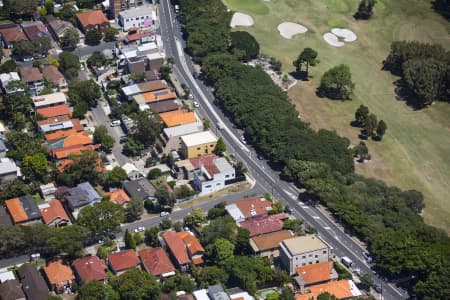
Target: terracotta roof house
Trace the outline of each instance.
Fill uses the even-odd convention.
[[[71,223],[70,219],[63,207],[63,206],[59,200],[54,199],[46,203],[39,206],[42,216],[43,222],[49,226],[58,227],[64,226],[72,224]]]
[[[5,300],[26,300],[25,295],[18,280],[6,280],[6,281],[0,284],[0,299]]]
[[[130,200],[129,196],[127,195],[123,189],[118,189],[114,191],[106,193],[106,195],[109,195],[109,201],[117,204],[123,206],[127,204]]]
[[[252,237],[249,242],[255,254],[263,257],[267,257],[274,258],[280,255],[279,248],[280,250],[280,243],[284,240],[293,237],[294,235],[290,230],[286,230],[279,231]]]
[[[44,88],[44,81],[43,77],[38,68],[32,67],[21,67],[19,70],[22,80],[28,87],[31,93],[35,95],[39,94]]]
[[[168,249],[172,259],[177,267],[182,271],[187,271],[191,262],[197,265],[203,264],[203,256],[205,252],[204,248],[202,246],[196,237],[190,232],[182,232],[178,233],[173,231],[168,231],[163,234],[163,239]]]
[[[129,250],[125,250],[118,252],[112,253],[108,255],[108,263],[111,269],[114,273],[114,274],[119,275],[132,268],[139,267],[140,263],[140,261],[135,251],[131,249],[127,249]]]
[[[283,226],[283,220],[289,217],[285,214],[276,214],[278,215],[263,216],[257,217],[247,220],[238,223],[238,225],[246,229],[250,232],[250,237],[256,236],[258,235],[265,234],[282,230]]]
[[[97,144],[93,145],[76,145],[65,147],[54,149],[48,152],[50,156],[57,160],[59,160],[67,158],[71,155],[79,155],[84,151],[94,151],[100,148],[100,144]]]
[[[40,108],[36,110],[36,113],[41,116],[45,118],[51,118],[63,116],[71,116],[71,112],[69,106],[66,104],[62,104],[58,105],[44,108]]]
[[[106,271],[107,271],[107,267],[104,261],[96,256],[87,256],[82,258],[77,259],[73,262],[73,266],[77,280],[81,283],[81,282],[85,283],[91,281],[99,281],[106,282],[108,277]]]
[[[250,218],[267,215],[272,208],[272,202],[264,198],[254,197],[252,198],[247,198],[241,199],[232,204],[227,205],[225,208],[230,215],[232,216],[235,221],[239,222]]]
[[[79,13],[76,14],[76,16],[83,32],[85,32],[92,29],[97,29],[103,32],[107,29],[108,29],[110,24],[108,20],[101,10],[95,10],[93,11],[87,11]]]
[[[36,267],[28,263],[26,263],[17,269],[17,274],[22,285],[22,288],[25,294],[27,299],[40,300],[47,300],[49,295],[49,291],[46,283],[44,279],[37,270]]]
[[[145,178],[141,178],[137,180],[123,182],[123,187],[126,192],[131,198],[135,198],[144,200],[149,199],[154,199],[155,191],[156,191],[152,184]]]
[[[6,48],[12,48],[14,43],[21,41],[28,40],[26,36],[22,31],[20,27],[16,25],[12,25],[11,27],[3,28],[0,29],[0,33],[2,41],[3,47]]]
[[[158,277],[166,277],[170,276],[175,275],[175,268],[171,262],[169,258],[165,252],[160,246],[155,248],[147,248],[142,250],[138,253],[141,260],[143,266],[146,271],[152,275]]]
[[[53,83],[53,88],[56,89],[61,92],[67,92],[68,90],[68,84],[63,74],[53,65],[45,65],[42,70],[44,78],[45,78]]]
[[[308,288],[308,292],[304,294],[299,294],[295,295],[295,300],[306,300],[317,299],[317,296],[322,293],[327,292],[332,295],[336,296],[339,299],[355,299],[363,295],[352,280],[338,280],[340,281],[335,281],[323,284],[312,286]]]
[[[32,196],[22,196],[22,197],[5,200],[5,204],[12,219],[14,224],[30,224],[40,222],[41,217],[41,213]]]
[[[51,290],[57,292],[55,293],[60,293],[64,292],[68,288],[72,288],[72,283],[75,278],[71,268],[63,263],[61,260],[51,261],[45,268],[44,266],[43,270],[45,275],[51,287]]]
[[[323,262],[299,267],[296,270],[297,275],[296,280],[301,289],[308,286],[313,285],[325,283],[334,280],[338,280],[338,273],[334,270],[332,261]]]
[[[46,26],[40,21],[36,21],[32,22],[25,22],[21,24],[23,31],[28,38],[31,41],[38,37],[46,37],[51,38],[50,34]]]
[[[137,96],[135,97],[142,97],[145,103],[151,103],[163,101],[176,99],[176,93],[171,91],[168,89],[164,89],[162,90],[150,92],[147,92]]]
[[[176,111],[172,111],[159,114],[163,122],[166,127],[172,127],[174,126],[195,123],[197,119],[194,112],[187,112],[183,110],[174,110]]]
[[[46,141],[47,141],[50,143],[64,138],[74,134],[78,132],[74,129],[70,129],[68,130],[59,130],[55,132],[49,133],[44,135]]]

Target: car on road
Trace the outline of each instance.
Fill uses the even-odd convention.
[[[81,62],[80,66],[80,70],[83,71],[85,70],[85,68],[83,64]]]
[[[170,213],[168,212],[164,211],[160,213],[160,216],[163,217],[170,215]]]
[[[111,120],[110,126],[113,127],[119,126],[121,125],[121,121],[119,120],[113,120],[112,122]]]
[[[364,258],[368,263],[372,263],[373,260],[372,257],[371,257],[369,252],[366,251],[362,253],[362,254]]]
[[[374,284],[373,288],[374,288],[377,293],[382,293],[382,289],[381,285],[377,284]]]
[[[136,232],[141,232],[145,231],[145,227],[144,226],[140,226],[133,231],[135,232],[138,233]]]
[[[219,122],[217,123],[217,127],[219,130],[223,130],[224,128],[224,127],[223,123]]]
[[[194,97],[192,93],[191,92],[188,96],[189,99],[194,99]]]
[[[197,101],[193,101],[193,105],[195,108],[199,108],[200,105],[199,104]]]
[[[121,136],[119,139],[119,143],[124,143],[128,141],[128,136]]]
[[[247,144],[247,142],[244,136],[242,136],[241,135],[240,140],[243,144]]]

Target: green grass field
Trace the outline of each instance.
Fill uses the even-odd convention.
[[[272,0],[268,2],[258,2],[255,7],[262,4],[269,9],[269,14],[262,15],[257,12],[252,13],[252,5],[258,1],[226,0],[232,10],[248,13],[255,19],[255,26],[248,28],[238,28],[234,30],[245,30],[253,34],[260,44],[262,53],[279,58],[283,62],[283,72],[293,72],[292,62],[305,46],[318,50],[320,63],[309,70],[313,78],[308,82],[300,82],[288,92],[298,109],[301,117],[314,127],[332,129],[347,137],[355,144],[359,142],[358,137],[359,130],[349,125],[358,106],[364,104],[381,119],[385,120],[388,126],[388,131],[382,142],[367,142],[373,158],[371,162],[357,166],[357,173],[378,178],[404,189],[417,189],[424,193],[426,200],[425,219],[428,223],[450,231],[450,120],[450,103],[437,103],[423,110],[416,111],[401,101],[396,99],[393,82],[398,79],[387,72],[381,70],[383,60],[388,55],[390,43],[394,40],[416,40],[433,43],[439,43],[450,49],[450,24],[430,8],[430,0],[400,0],[396,1],[378,0],[373,18],[369,21],[355,21],[352,16],[358,6],[359,0]],[[330,68],[343,62],[351,68],[356,88],[353,100],[344,102],[318,98],[315,94],[321,75]],[[326,44],[321,35],[329,31],[334,26],[346,26],[357,34],[358,40],[341,48],[335,48]],[[310,30],[305,34],[296,36],[291,40],[283,39],[277,30],[277,25],[285,21],[297,22],[305,26]]]

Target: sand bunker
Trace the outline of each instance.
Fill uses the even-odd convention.
[[[325,33],[323,36],[324,40],[330,45],[336,47],[341,47],[345,45],[345,43],[340,41],[336,35],[332,33]]]
[[[356,40],[357,38],[357,37],[354,32],[348,29],[334,28],[330,31],[336,36],[344,39],[344,42],[352,42]]]
[[[308,29],[305,27],[299,24],[291,22],[284,22],[280,24],[279,24],[277,28],[280,33],[281,36],[287,39],[291,39],[294,35],[306,33]]]
[[[233,27],[240,26],[244,26],[248,27],[253,25],[254,23],[253,18],[250,16],[249,15],[237,12],[233,15],[230,25],[230,27],[235,28]]]

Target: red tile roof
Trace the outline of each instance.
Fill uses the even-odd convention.
[[[130,201],[130,199],[123,189],[118,189],[114,191],[106,193],[106,195],[109,195],[110,197],[109,201],[115,203],[119,205],[123,205],[128,202]]]
[[[38,114],[45,118],[49,118],[67,115],[68,116],[72,115],[69,106],[66,104],[60,104],[62,105],[58,105],[45,108],[41,108],[36,110],[37,114]]]
[[[71,155],[78,155],[82,153],[84,151],[93,151],[99,148],[101,146],[98,144],[94,145],[89,145],[85,146],[81,145],[76,145],[68,147],[53,149],[48,153],[52,156],[53,156],[58,159],[63,159],[68,157]]]
[[[67,130],[59,130],[52,133],[46,134],[45,134],[44,138],[48,141],[58,140],[66,137],[76,133],[77,131],[74,129],[71,129]]]
[[[38,68],[32,67],[22,67],[20,69],[19,68],[22,79],[26,82],[31,82],[36,81],[43,80],[43,77]]]
[[[169,258],[162,248],[158,247],[156,248],[149,248],[139,251],[139,255],[142,263],[147,271],[151,274],[155,276],[159,276],[166,273],[174,272],[175,268],[171,262]]]
[[[188,254],[187,249],[185,244],[181,238],[176,232],[172,231],[168,231],[163,234],[163,238],[166,242],[167,246],[177,261],[178,265],[184,265],[190,263],[191,261]]]
[[[45,78],[53,82],[55,85],[59,84],[61,79],[64,79],[64,75],[53,65],[47,65],[43,67],[43,74]]]
[[[33,40],[38,37],[48,37],[50,36],[48,30],[44,24],[41,23],[33,25],[24,27],[23,26],[23,30],[27,37],[31,40]]]
[[[61,122],[65,122],[71,120],[69,117],[70,116],[62,115],[64,116],[60,116],[44,120],[40,121],[37,122],[38,126],[49,125],[49,124],[53,124]]]
[[[299,267],[296,270],[297,275],[301,277],[306,285],[308,285],[321,282],[328,281],[332,279],[333,269],[333,262],[323,262]]]
[[[276,215],[271,215],[269,216],[265,216],[257,217],[253,219],[243,221],[239,223],[240,226],[246,229],[250,232],[250,237],[256,236],[258,235],[265,234],[282,230],[283,226],[283,221]]]
[[[23,41],[24,40],[28,40],[24,33],[22,32],[18,26],[15,27],[7,28],[0,29],[0,32],[4,40],[10,43],[15,42]]]
[[[105,280],[107,277],[106,271],[107,267],[104,261],[96,256],[88,256],[76,260],[73,262],[73,266],[81,281],[83,282],[87,282],[96,280],[101,281]]]
[[[217,157],[214,153],[210,155],[192,158],[190,160],[191,163],[195,169],[199,169],[203,164],[203,166],[211,176],[220,172],[218,168],[215,166],[214,161]]]
[[[63,147],[68,147],[78,145],[89,145],[93,143],[93,140],[89,137],[87,132],[78,132],[78,133],[71,135],[65,138],[64,141]]]
[[[13,221],[15,224],[27,221],[28,217],[24,209],[23,208],[22,204],[19,199],[20,198],[12,198],[14,199],[5,200],[5,204]]]
[[[268,211],[270,211],[272,207],[272,202],[267,200],[264,198],[254,197],[256,198],[247,198],[239,200],[234,204],[239,208],[239,209],[246,219],[247,218],[254,217],[256,216],[267,215]]]
[[[182,239],[188,250],[191,255],[192,256],[198,254],[202,254],[206,251],[205,250],[198,240],[192,233],[187,231],[183,231],[178,233],[179,237]]]
[[[159,114],[159,115],[163,122],[167,127],[170,127],[180,125],[195,123],[197,121],[194,112],[187,112],[183,110],[175,110],[173,111],[167,112]]]
[[[137,85],[141,91],[143,93],[155,91],[165,89],[168,87],[164,80],[154,80],[153,81],[149,81],[142,83],[138,83]]]
[[[92,11],[89,11],[78,13],[77,12],[76,16],[84,28],[91,26],[102,25],[100,24],[108,23],[108,20],[101,10],[96,10]]]
[[[135,251],[131,249],[127,250],[126,250],[109,254],[108,259],[109,263],[115,272],[119,272],[124,271],[128,269],[133,268],[139,265],[140,263],[139,259]]]
[[[295,296],[295,300],[304,300],[317,299],[317,296],[322,293],[327,292],[335,296],[339,299],[345,299],[354,297],[358,294],[359,290],[352,293],[351,285],[349,280],[340,280],[323,284],[309,287],[310,293]]]
[[[74,280],[75,278],[74,274],[69,266],[63,264],[61,260],[57,260],[57,261],[50,262],[47,266],[43,268],[46,275],[48,279],[51,284],[56,284],[68,281]]]
[[[48,203],[50,206],[46,208],[42,208],[40,209],[43,220],[45,224],[49,224],[57,219],[65,220],[70,223],[70,218],[69,218],[60,201],[55,199],[53,200],[52,200]]]

